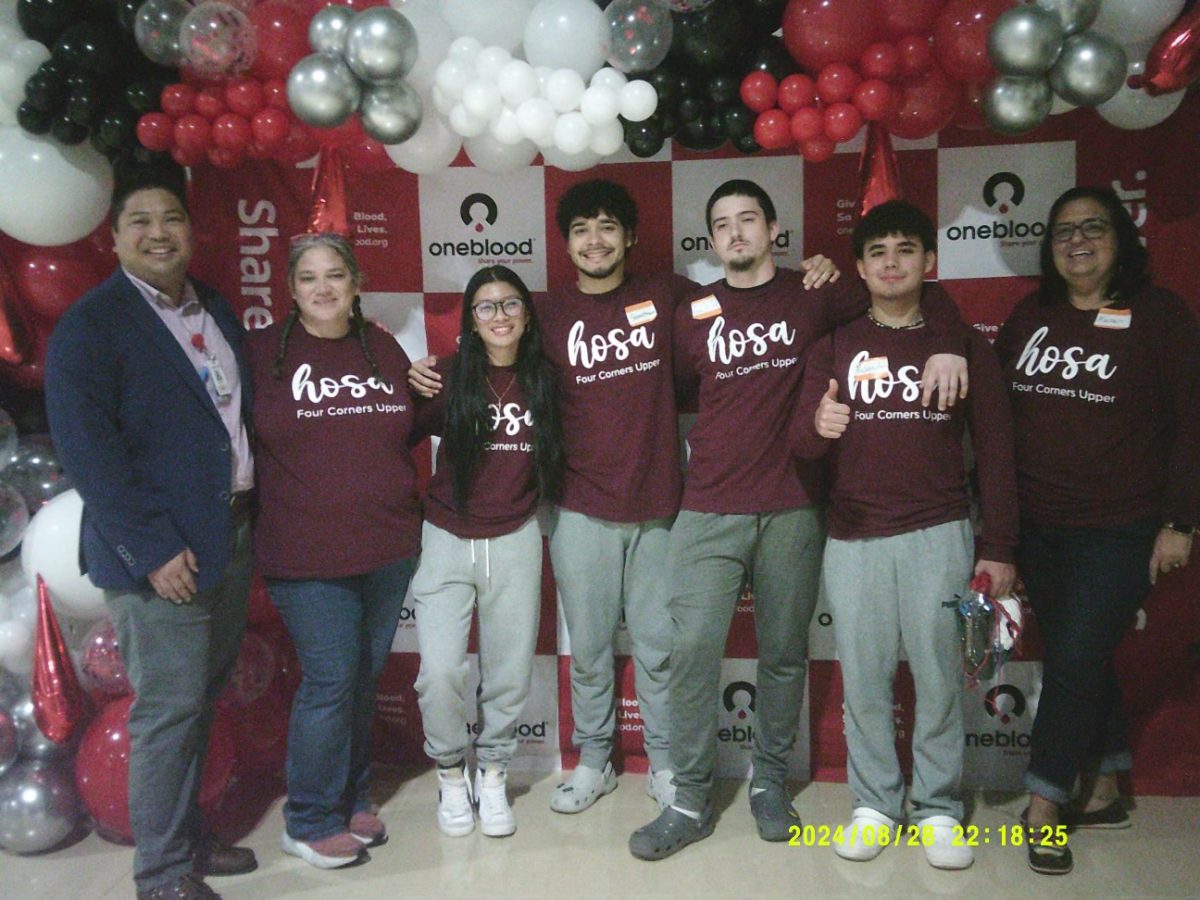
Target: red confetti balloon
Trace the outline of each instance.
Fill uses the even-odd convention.
[[[115,630],[110,619],[106,617],[93,625],[84,638],[81,665],[84,684],[93,695],[111,698],[133,694],[127,671],[120,655]]]

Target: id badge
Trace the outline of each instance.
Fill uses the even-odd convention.
[[[227,401],[232,397],[233,387],[219,360],[215,356],[208,361],[209,380],[218,399],[222,401]]]

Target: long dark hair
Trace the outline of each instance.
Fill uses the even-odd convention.
[[[1056,199],[1049,212],[1040,247],[1041,282],[1039,289],[1039,300],[1044,305],[1067,301],[1068,292],[1066,281],[1056,268],[1053,253],[1052,229],[1063,207],[1073,201],[1083,199],[1092,200],[1103,207],[1115,231],[1117,243],[1114,271],[1108,286],[1108,293],[1111,298],[1129,300],[1151,281],[1148,254],[1140,239],[1136,225],[1118,196],[1109,188],[1090,186],[1078,186],[1068,190]]]
[[[485,381],[488,358],[485,345],[474,327],[472,303],[477,292],[484,285],[495,282],[507,284],[517,291],[525,305],[526,323],[518,345],[516,365],[516,378],[526,398],[532,419],[535,466],[541,498],[554,502],[560,498],[564,455],[560,420],[556,401],[553,374],[542,352],[542,342],[536,314],[527,287],[516,273],[503,265],[483,267],[472,276],[465,288],[462,308],[460,347],[446,382],[447,401],[442,445],[453,468],[454,503],[459,513],[465,513],[471,480],[479,465],[485,442],[491,438],[492,424]]]
[[[370,350],[368,340],[369,328],[361,309],[361,300],[356,290],[363,283],[364,277],[348,240],[335,232],[322,232],[299,235],[292,240],[287,263],[288,285],[294,288],[295,278],[300,260],[307,251],[315,247],[324,246],[334,251],[342,261],[356,288],[351,310],[350,327],[360,346],[374,378],[381,383],[386,383]],[[291,333],[299,319],[299,307],[294,304],[281,330],[279,347],[271,369],[272,378],[282,378],[287,346]]]

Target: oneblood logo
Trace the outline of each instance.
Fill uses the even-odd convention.
[[[990,718],[997,719],[1002,726],[1013,726],[1015,720],[1021,718],[1026,711],[1027,703],[1025,696],[1018,688],[1010,684],[1001,684],[990,689],[984,697],[984,707]],[[1008,731],[998,728],[991,731],[965,732],[965,747],[976,747],[1027,750],[1030,744],[1030,735],[1010,727]]]
[[[492,239],[482,237],[459,241],[435,241],[428,245],[428,253],[434,257],[461,257],[476,258],[483,262],[498,262],[508,264],[531,259],[534,253],[534,238]],[[499,218],[499,209],[495,199],[486,193],[476,192],[466,196],[460,205],[459,215],[462,222],[478,234],[495,225]]]
[[[472,226],[476,232],[482,232],[487,226],[494,225],[498,217],[498,207],[495,200],[488,194],[477,192],[466,196],[460,206],[460,217],[465,225]]]
[[[1001,216],[977,225],[953,225],[946,229],[945,236],[948,241],[989,240],[1011,241],[1016,240],[1040,239],[1045,230],[1044,222],[1036,221],[1021,221],[1009,216],[1023,203],[1026,193],[1026,188],[1021,178],[1013,172],[1003,171],[991,175],[983,185],[982,198],[988,209]]]
[[[722,695],[722,703],[725,709],[733,715],[737,721],[732,727],[718,729],[718,740],[724,742],[745,743],[753,740],[753,725],[747,721],[755,709],[756,695],[756,688],[754,684],[744,681],[732,681],[725,689]]]
[[[1016,174],[1009,172],[999,172],[994,174],[988,179],[983,188],[983,197],[989,208],[995,208],[1002,214],[1007,214],[1009,210],[1009,204],[1001,199],[998,189],[1002,186],[1007,186],[1012,206],[1019,206],[1023,202],[1025,194],[1025,186],[1023,182]]]

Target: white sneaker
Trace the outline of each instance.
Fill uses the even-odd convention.
[[[437,773],[439,796],[437,819],[439,828],[444,834],[454,837],[466,836],[474,830],[474,803],[470,784],[463,769],[448,769],[438,768]]]
[[[854,861],[868,861],[877,857],[888,844],[895,843],[896,821],[878,811],[868,807],[858,807],[853,810],[850,824],[843,830],[843,841],[833,843],[833,849],[839,857]]]
[[[570,814],[582,812],[591,806],[601,797],[615,790],[618,783],[611,762],[607,762],[602,770],[584,765],[578,765],[568,778],[552,791],[549,804],[553,811]]]
[[[651,772],[647,779],[646,794],[654,800],[660,813],[673,804],[675,799],[676,789],[673,783],[673,771],[665,769],[657,772]]]
[[[932,828],[932,840],[922,840],[923,849],[928,863],[935,868],[944,869],[964,869],[970,867],[974,860],[973,850],[962,838],[962,830],[960,822],[952,817],[941,815],[926,818],[915,824],[922,829],[928,827]]]
[[[512,835],[516,830],[516,821],[506,796],[506,771],[502,769],[487,769],[476,772],[475,786],[481,831],[485,836],[500,837]]]

